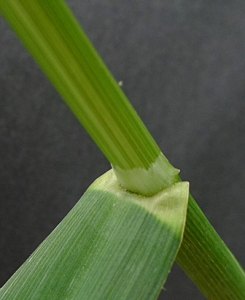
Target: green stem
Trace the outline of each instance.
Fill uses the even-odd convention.
[[[0,11],[30,52],[54,85],[65,101],[96,143],[112,165],[121,184],[128,190],[147,195],[153,194],[175,182],[178,171],[171,165],[163,154],[139,117],[89,41],[63,0],[1,0],[0,5]],[[146,179],[139,181],[137,185],[131,185],[132,179],[139,176]],[[133,175],[128,171],[134,170]],[[145,170],[150,170],[147,175]],[[162,171],[158,172],[159,166]]]
[[[217,300],[245,300],[245,273],[233,255],[213,228],[191,195],[190,194],[189,199],[186,224],[184,236],[176,261],[202,292],[208,299]]]

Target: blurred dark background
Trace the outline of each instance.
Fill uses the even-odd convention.
[[[173,165],[181,170],[181,178],[191,182],[191,192],[210,221],[244,267],[245,263],[245,135],[245,6],[244,1],[160,0],[143,1],[71,0],[67,2],[118,82],[123,81],[123,89],[165,154]],[[109,169],[109,164],[83,129],[5,22],[0,17],[0,222],[0,284],[2,285],[67,213],[73,206],[93,180]],[[174,266],[159,299],[205,299],[178,266]]]

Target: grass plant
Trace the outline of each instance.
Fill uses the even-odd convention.
[[[105,174],[92,184],[84,195],[67,216],[11,278],[0,291],[0,299],[156,299],[175,259],[208,299],[245,299],[245,275],[242,268],[210,224],[190,194],[188,183],[181,182],[177,169],[172,166],[163,154],[112,76],[96,52],[65,2],[61,0],[0,0],[0,11],[81,123],[85,128],[112,165],[112,170]]]

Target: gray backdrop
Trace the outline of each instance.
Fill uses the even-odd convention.
[[[123,81],[123,89],[165,154],[176,167],[181,169],[182,178],[190,181],[192,193],[211,222],[241,263],[245,267],[245,200],[245,176],[244,165],[245,139],[244,135],[245,121],[245,5],[243,0],[226,1],[212,0],[151,0],[146,1],[70,0],[69,4],[95,46],[118,81]],[[1,205],[0,280],[2,285],[7,279],[69,211],[92,181],[109,168],[109,164],[83,129],[2,18],[0,24],[0,194]],[[179,267],[175,265],[161,294],[161,299],[205,299]]]

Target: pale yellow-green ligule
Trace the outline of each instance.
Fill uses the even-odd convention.
[[[169,162],[164,155],[160,153],[156,160],[151,164],[149,168],[134,168],[130,170],[126,170],[121,168],[117,166],[112,166],[115,173],[122,187],[128,190],[139,194],[148,195],[152,195],[156,193],[178,181],[178,176],[179,170],[173,168]],[[164,172],[161,170],[165,170]]]

